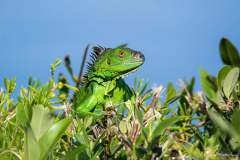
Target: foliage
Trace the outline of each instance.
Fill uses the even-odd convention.
[[[19,94],[15,93],[16,84],[15,79],[10,80],[4,79],[4,89],[0,89],[0,159],[23,159],[21,160],[62,159],[72,160],[79,159],[173,159],[207,159],[211,160],[226,159],[239,159],[240,147],[240,92],[239,88],[240,82],[240,61],[239,54],[236,48],[228,39],[223,38],[220,43],[220,55],[224,64],[216,76],[212,76],[206,70],[200,70],[201,85],[203,91],[198,92],[194,91],[195,79],[193,78],[188,81],[181,81],[178,88],[171,83],[165,88],[161,86],[151,89],[148,88],[148,83],[136,79],[133,88],[135,98],[124,103],[123,108],[116,106],[110,106],[105,108],[103,117],[98,117],[90,115],[80,119],[71,107],[73,104],[73,98],[81,88],[77,87],[81,80],[75,77],[82,77],[74,75],[69,55],[65,58],[64,62],[74,84],[69,81],[63,73],[59,73],[58,81],[54,80],[56,68],[61,62],[58,59],[51,67],[51,76],[47,83],[42,85],[39,81],[29,78],[29,82],[26,88],[21,88]],[[119,114],[120,110],[125,114]]]

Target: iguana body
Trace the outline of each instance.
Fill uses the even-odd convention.
[[[140,66],[144,63],[144,58],[143,54],[137,51],[130,49],[125,46],[120,46],[116,48],[112,49],[108,48],[104,48],[99,46],[97,47],[93,47],[93,52],[91,56],[92,58],[92,63],[89,63],[88,70],[84,76],[84,80],[81,87],[79,92],[76,97],[75,108],[76,112],[82,115],[85,115],[93,111],[97,108],[103,108],[109,104],[116,106],[130,99],[133,95],[132,91],[122,78],[124,76],[136,70]]]

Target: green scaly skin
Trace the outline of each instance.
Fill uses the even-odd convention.
[[[93,61],[89,64],[87,73],[84,76],[84,80],[80,89],[79,93],[77,94],[74,107],[79,116],[93,115],[97,115],[97,110],[103,110],[106,105],[118,106],[129,100],[133,97],[133,92],[123,79],[124,76],[132,72],[137,70],[144,62],[144,56],[141,52],[130,49],[125,46],[127,45],[123,45],[112,49],[110,48],[104,48],[99,46],[93,47],[93,52],[91,55]]]

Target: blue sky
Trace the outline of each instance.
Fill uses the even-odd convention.
[[[26,84],[27,80],[30,75],[44,82],[48,80],[50,64],[57,58],[63,58],[65,54],[70,54],[75,71],[78,71],[81,60],[84,47],[88,44],[99,44],[108,47],[114,47],[122,43],[128,43],[130,48],[142,51],[145,55],[146,61],[142,68],[128,79],[128,83],[132,83],[133,77],[139,77],[149,80],[153,85],[161,84],[165,85],[170,81],[177,85],[179,79],[188,79],[194,76],[199,80],[199,69],[203,68],[215,75],[222,65],[219,55],[218,43],[221,37],[228,37],[240,49],[240,16],[239,12],[240,0],[234,0],[230,1],[224,0],[180,0],[130,0],[88,0],[84,1],[78,0],[43,0],[39,1],[25,0],[18,1],[0,0],[0,7],[0,86],[2,86],[2,81],[3,77],[13,78],[16,75],[18,84]],[[65,70],[61,66],[58,71]]]

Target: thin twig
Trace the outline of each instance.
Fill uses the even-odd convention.
[[[77,81],[76,86],[76,88],[79,88],[79,84],[80,85],[83,74],[84,68],[84,64],[85,66],[87,56],[88,50],[90,46],[90,44],[88,44],[84,51],[84,53],[82,61],[80,68],[80,70]]]

